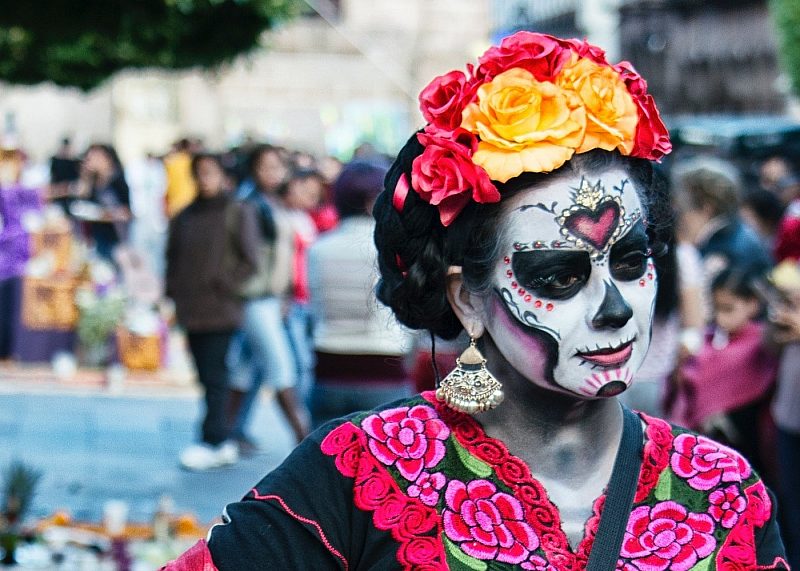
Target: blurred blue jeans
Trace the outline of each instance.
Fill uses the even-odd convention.
[[[228,365],[231,371],[229,385],[233,389],[242,391],[246,393],[231,433],[232,438],[245,438],[246,426],[254,403],[264,382],[277,391],[295,386],[296,378],[293,354],[282,316],[282,301],[275,296],[247,301],[244,306],[244,314],[241,329],[233,338],[228,355]]]
[[[296,392],[299,402],[306,406],[310,406],[310,396],[314,378],[315,355],[313,343],[313,320],[307,304],[293,302],[285,319],[285,324],[292,352],[294,357],[296,372]]]

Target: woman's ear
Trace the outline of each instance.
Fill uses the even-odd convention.
[[[470,337],[475,338],[481,337],[485,331],[484,318],[485,300],[483,296],[474,293],[468,290],[464,284],[462,266],[450,266],[447,271],[446,291],[448,300],[455,314]]]

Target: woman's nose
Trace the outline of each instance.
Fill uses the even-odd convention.
[[[630,319],[633,315],[632,309],[625,300],[618,288],[610,281],[605,281],[605,292],[603,300],[596,313],[592,318],[591,324],[596,329],[602,329],[606,328],[617,329],[622,328]]]

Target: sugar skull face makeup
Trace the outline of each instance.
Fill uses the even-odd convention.
[[[506,218],[506,251],[495,268],[495,296],[487,327],[509,363],[531,380],[557,390],[591,398],[617,395],[629,386],[649,347],[656,281],[654,265],[650,257],[641,204],[635,190],[623,172],[615,170],[585,178],[558,178],[548,186],[521,193],[509,200]]]

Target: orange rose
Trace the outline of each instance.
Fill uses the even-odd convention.
[[[576,152],[581,153],[597,148],[608,150],[618,149],[625,155],[630,154],[634,146],[636,128],[638,120],[638,110],[621,77],[613,68],[600,65],[588,58],[579,58],[575,56],[561,71],[555,82],[565,90],[573,91],[578,95],[586,109],[586,127],[585,138]]]
[[[537,81],[531,73],[521,68],[512,68],[478,88],[477,101],[468,105],[463,112],[461,127],[479,136],[480,141],[472,160],[484,168],[493,180],[504,182],[524,172],[548,172],[559,167],[572,156],[583,140],[586,126],[586,115],[580,100],[572,91],[566,90],[553,83]]]

